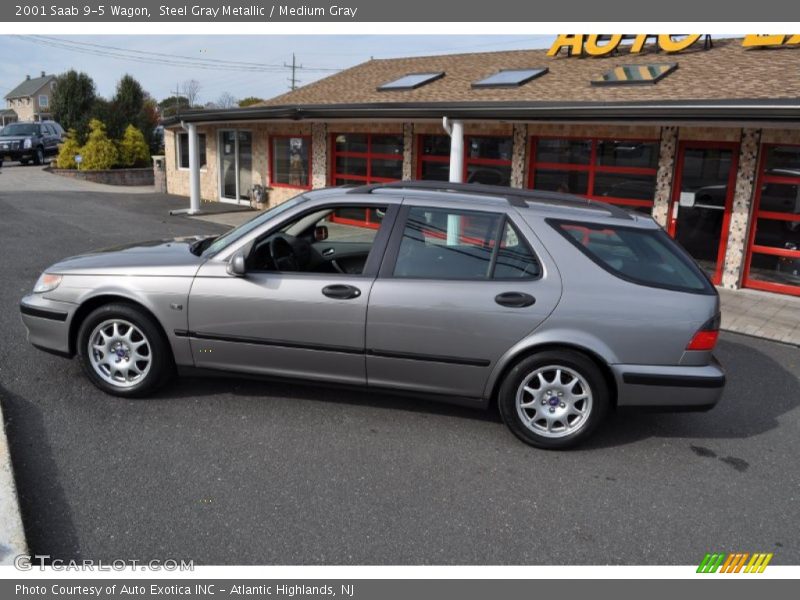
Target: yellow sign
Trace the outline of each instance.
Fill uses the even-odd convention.
[[[779,46],[783,45],[800,45],[800,35],[772,35],[750,34],[745,36],[742,46],[747,47]]]
[[[632,38],[632,44],[624,46],[631,54],[641,53],[649,38],[656,38],[655,43],[662,52],[673,53],[688,49],[702,39],[704,34],[695,34],[673,37],[673,34],[639,34],[632,36],[628,36],[621,34],[602,35],[598,34],[560,34],[546,54],[551,57],[556,56],[561,49],[566,49],[569,56],[606,56],[620,49],[622,41],[627,38]],[[742,47],[762,47],[800,45],[800,34],[773,35],[750,34],[745,36],[742,43]]]

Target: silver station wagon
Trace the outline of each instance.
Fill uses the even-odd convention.
[[[713,356],[720,321],[718,293],[689,256],[650,218],[614,206],[562,194],[480,185],[427,182],[401,182],[306,192],[219,236],[142,243],[68,258],[47,269],[20,307],[30,342],[36,347],[79,359],[88,377],[100,389],[118,396],[146,396],[179,372],[221,371],[423,395],[482,408],[495,401],[506,424],[521,440],[542,448],[566,448],[588,437],[611,408],[633,406],[678,410],[708,410],[720,399],[726,377]]]

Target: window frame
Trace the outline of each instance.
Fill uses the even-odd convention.
[[[528,180],[527,189],[535,189],[535,172],[537,168],[542,169],[585,172],[588,176],[587,189],[587,194],[571,192],[575,195],[598,201],[616,205],[636,207],[649,207],[652,213],[657,185],[658,166],[653,168],[637,167],[625,167],[602,165],[598,165],[598,142],[612,141],[616,142],[655,143],[660,151],[660,140],[651,138],[616,137],[558,136],[531,136],[529,140]],[[653,200],[646,200],[594,195],[595,178],[598,173],[605,174],[636,175],[650,175],[656,178]],[[537,140],[572,140],[589,141],[591,145],[589,164],[537,162]]]
[[[479,138],[508,138],[512,144],[512,155],[513,153],[513,135],[502,135],[482,134],[476,135],[464,134],[464,151],[463,160],[462,181],[466,181],[470,166],[476,165],[481,166],[498,166],[507,167],[511,170],[513,167],[513,158],[506,160],[502,159],[476,158],[469,157],[468,152],[469,144],[468,140]],[[419,150],[422,146],[422,138],[426,136],[431,136],[449,137],[443,134],[422,133],[417,135],[416,144],[417,153],[416,162],[416,175],[417,179],[422,179],[423,167],[425,162],[444,164],[450,165],[450,154],[444,155],[425,155]]]
[[[268,156],[268,167],[270,186],[271,187],[305,190],[311,190],[313,186],[313,141],[311,135],[274,134],[268,137],[268,146],[267,150]],[[308,142],[308,173],[307,178],[308,184],[305,186],[299,186],[275,181],[275,176],[274,162],[275,157],[274,148],[274,140],[285,139],[291,139],[293,138],[300,138],[304,140],[304,143]]]
[[[793,147],[800,148],[800,144],[766,143],[761,145],[751,213],[742,282],[743,287],[791,295],[800,297],[800,285],[796,285],[768,282],[750,278],[751,263],[754,254],[764,254],[773,256],[800,259],[800,250],[793,250],[757,245],[755,241],[759,218],[763,219],[790,222],[800,222],[800,213],[795,214],[770,211],[762,211],[760,207],[762,192],[764,184],[773,183],[795,185],[800,189],[800,176],[796,177],[777,175],[770,175],[766,173],[768,150],[774,147]]]
[[[346,179],[359,181],[366,185],[374,183],[388,183],[402,180],[402,169],[406,150],[404,142],[403,152],[398,155],[372,152],[373,136],[387,135],[404,137],[404,133],[400,130],[395,132],[384,132],[376,133],[360,131],[354,132],[335,132],[330,134],[330,141],[331,157],[329,163],[329,183],[335,187],[337,179]],[[339,156],[353,158],[364,158],[367,162],[367,175],[351,175],[336,172],[336,160]],[[337,151],[335,138],[340,135],[367,135],[367,152]],[[372,159],[397,161],[401,167],[401,177],[397,179],[393,178],[377,177],[372,175]]]
[[[182,132],[178,131],[175,136],[176,164],[177,170],[182,171],[190,171],[189,166],[183,167],[181,165],[182,137],[186,135],[187,145],[187,158],[188,156],[188,132]],[[208,157],[207,136],[205,132],[201,133],[198,133],[198,142],[199,144],[201,135],[204,141],[203,146],[205,150],[206,162],[200,166],[200,172],[206,171],[208,163]],[[200,156],[202,156],[203,152],[199,152]]]
[[[534,246],[508,212],[454,207],[442,207],[418,204],[410,205],[405,204],[400,207],[394,222],[392,232],[385,250],[378,274],[378,278],[405,281],[463,282],[490,284],[496,282],[518,282],[529,283],[543,279],[545,275],[545,266]],[[510,225],[515,232],[526,245],[539,266],[538,276],[532,277],[521,277],[503,278],[487,277],[483,279],[466,278],[416,277],[395,276],[394,272],[411,208],[418,208],[437,211],[450,211],[497,216],[499,219],[493,240],[496,249],[505,230],[506,224]],[[492,274],[496,267],[496,252],[493,251],[492,262]]]
[[[49,96],[45,94],[39,94],[38,97],[37,101],[40,108],[44,108],[49,109]],[[42,103],[42,98],[46,99],[44,103]]]

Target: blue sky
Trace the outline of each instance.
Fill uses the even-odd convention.
[[[349,67],[369,59],[465,52],[548,47],[555,36],[545,35],[473,36],[414,35],[242,36],[137,36],[46,36],[51,39],[98,45],[87,46],[93,53],[84,53],[35,42],[27,36],[1,35],[0,40],[0,55],[6,57],[0,64],[0,95],[4,95],[29,75],[38,76],[41,71],[57,74],[72,68],[87,73],[94,79],[99,95],[112,96],[117,81],[125,73],[132,74],[157,100],[169,96],[179,82],[192,78],[200,82],[199,103],[214,102],[225,91],[237,98],[252,96],[268,98],[288,90],[289,69],[282,69],[264,73],[225,69],[204,69],[166,64],[157,58],[155,64],[132,61],[129,56],[148,56],[136,52],[157,52],[166,55],[278,65],[291,62],[293,51],[297,56],[297,63],[322,69],[340,69]],[[331,74],[331,71],[300,71],[298,75],[302,85]],[[105,52],[98,46],[118,48],[123,50]],[[109,52],[129,55],[125,57],[108,56]]]

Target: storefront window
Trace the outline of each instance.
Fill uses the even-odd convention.
[[[446,135],[420,135],[418,139],[418,155],[417,178],[422,180],[445,181],[449,181],[450,138]]]
[[[800,295],[800,146],[774,145],[764,147],[759,178],[756,191],[753,223],[751,227],[750,246],[744,284],[749,287]]]
[[[511,175],[511,161],[513,150],[513,142],[511,137],[501,136],[465,136],[465,162],[464,181],[470,183],[509,186]],[[417,178],[426,180],[449,181],[450,138],[446,135],[420,135],[419,140]]]
[[[627,140],[580,138],[534,138],[532,142],[529,186],[536,189],[571,193],[610,203],[622,205],[647,214],[651,213],[655,195],[659,148],[659,142],[654,140]]]
[[[283,186],[296,188],[311,189],[311,136],[276,136],[271,138],[271,185],[276,186]]]
[[[399,134],[373,134],[358,133],[354,134],[333,134],[333,157],[332,161],[334,173],[332,179],[333,185],[363,184],[394,181],[402,178],[403,154],[403,136]]]
[[[189,146],[188,133],[179,133],[177,136],[177,145],[178,167],[182,169],[189,169]],[[206,165],[206,135],[202,133],[198,135],[200,162],[200,168],[204,168]]]

